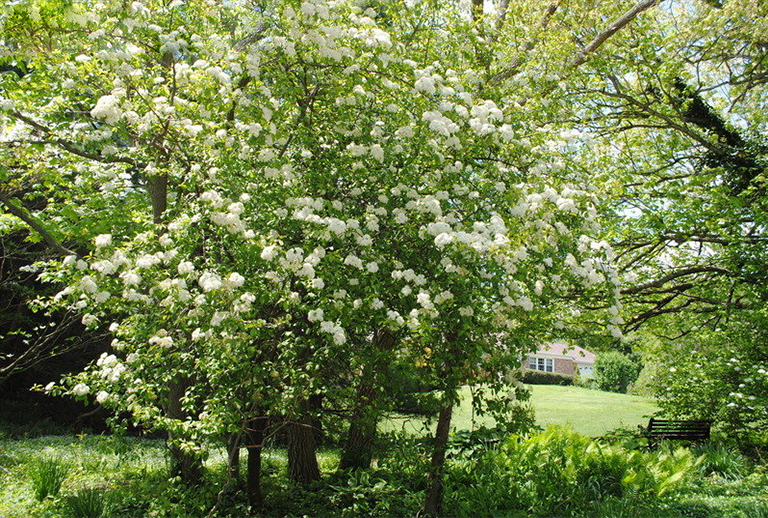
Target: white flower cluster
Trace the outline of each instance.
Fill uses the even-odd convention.
[[[111,383],[117,383],[121,377],[126,371],[127,369],[124,364],[120,362],[116,356],[111,354],[102,353],[96,363],[98,368],[97,375],[101,378]]]
[[[71,389],[71,393],[76,396],[82,396],[86,395],[90,392],[90,388],[87,384],[83,383],[78,383]]]
[[[105,124],[113,125],[119,122],[123,116],[123,113],[119,106],[121,101],[119,97],[115,95],[110,94],[100,97],[98,100],[95,107],[90,112],[91,116],[97,119],[104,119]]]
[[[205,271],[207,272],[202,273],[198,281],[199,286],[201,287],[203,291],[207,293],[218,289],[222,287],[223,283],[220,276],[213,272]]]
[[[148,343],[151,345],[156,345],[163,348],[167,349],[172,347],[174,343],[173,339],[168,333],[165,329],[160,329],[153,336],[149,338]]]
[[[97,236],[94,240],[95,246],[98,248],[110,246],[112,245],[112,236],[109,234],[102,234]]]
[[[333,340],[336,345],[343,345],[346,341],[346,335],[344,330],[338,322],[322,321],[320,324],[320,329],[324,332],[330,334]]]

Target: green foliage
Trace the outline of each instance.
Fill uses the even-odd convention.
[[[420,494],[411,491],[399,483],[397,477],[391,477],[392,473],[382,474],[364,470],[355,470],[340,474],[341,483],[329,486],[333,491],[330,497],[330,501],[333,505],[341,510],[340,517],[410,515],[418,511],[422,498]]]
[[[37,459],[31,468],[30,473],[32,481],[32,487],[35,497],[38,501],[42,501],[48,496],[58,496],[62,485],[70,470],[69,466],[57,458],[48,458],[46,459]]]
[[[746,475],[749,471],[749,461],[737,448],[719,443],[715,442],[709,442],[704,444],[696,446],[693,450],[696,455],[703,456],[703,461],[698,468],[704,477],[714,475],[727,479],[739,479]]]
[[[636,381],[642,369],[642,364],[628,356],[617,352],[605,352],[597,356],[594,366],[597,386],[602,390],[622,393],[626,393],[631,384]]]
[[[527,439],[516,437],[493,450],[479,452],[468,459],[453,452],[449,455],[446,516],[474,516],[606,518],[763,518],[768,500],[768,478],[761,468],[747,464],[744,476],[713,476],[706,466],[707,457],[659,497],[643,489],[670,478],[689,455],[686,451],[633,452],[625,439],[609,446],[562,430],[550,429],[547,433]],[[208,516],[225,479],[223,457],[213,455],[207,465],[204,487],[186,488],[168,480],[163,441],[124,439],[133,454],[125,456],[109,437],[91,436],[78,439],[51,436],[31,439],[0,439],[0,448],[7,454],[0,463],[7,471],[0,469],[0,516],[12,518],[69,518],[65,500],[73,494],[64,490],[64,497],[36,502],[29,491],[28,474],[42,450],[69,463],[71,458],[89,459],[71,470],[67,486],[101,488],[112,509],[104,515],[113,518],[163,517],[172,518],[203,518]],[[430,450],[430,440],[398,437],[393,434],[386,435],[376,469],[362,471],[334,471],[339,459],[334,450],[320,453],[323,481],[302,489],[287,479],[285,450],[265,449],[262,469],[266,506],[259,515],[263,517],[414,516],[418,512],[425,489]],[[226,499],[213,516],[220,518],[241,518],[249,512],[242,492]],[[622,473],[617,464],[631,471],[651,471],[656,482],[623,486],[617,497],[615,479]],[[554,492],[565,499],[549,514],[536,507],[537,498],[545,502],[555,500],[545,493]],[[545,479],[553,473],[567,486],[562,490]],[[693,451],[692,458],[707,450],[707,445]],[[595,495],[595,501],[583,503],[585,495]],[[548,464],[555,464],[557,469],[546,471]],[[570,481],[584,486],[576,489]],[[719,445],[726,456],[726,445]]]
[[[387,378],[384,382],[384,390],[386,394],[393,402],[394,410],[401,413],[423,415],[432,415],[438,410],[439,400],[434,386],[428,386],[419,376],[418,370],[414,365],[398,362],[389,366]]]
[[[544,433],[529,438],[511,436],[498,452],[489,452],[477,461],[456,463],[449,472],[447,500],[458,516],[477,516],[478,508],[488,509],[488,515],[524,509],[537,516],[575,516],[594,511],[596,503],[611,501],[611,507],[623,500],[651,505],[685,488],[695,473],[696,460],[689,450],[680,449],[671,452],[647,453],[627,450],[617,445],[605,445],[565,429],[552,427]],[[487,506],[476,500],[470,500],[466,493],[489,500]]]
[[[110,517],[111,502],[110,503],[109,495],[99,488],[86,488],[80,490],[73,494],[65,496],[62,501],[62,505],[64,513],[67,518],[106,518]]]
[[[551,385],[558,385],[565,386],[574,384],[574,376],[553,372],[549,372],[525,368],[522,372],[521,381],[526,384]]]
[[[463,456],[471,458],[480,456],[487,450],[497,448],[510,434],[525,435],[542,430],[536,424],[535,413],[532,406],[516,404],[510,407],[504,420],[492,427],[481,426],[475,429],[458,431],[451,435],[449,446],[451,450]]]
[[[718,332],[704,332],[693,338],[684,338],[667,347],[656,352],[657,361],[663,367],[658,369],[654,382],[658,402],[666,414],[675,417],[705,419],[713,420],[716,428],[722,430],[731,440],[735,440],[743,448],[763,450],[768,446],[768,439],[764,431],[768,425],[768,365],[766,361],[768,350],[768,319],[765,310],[737,316],[737,320]]]

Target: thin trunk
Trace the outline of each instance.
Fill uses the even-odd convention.
[[[240,449],[243,437],[241,433],[231,433],[227,439],[227,454],[228,458],[227,467],[227,479],[229,485],[239,486],[241,482],[240,465]]]
[[[425,515],[435,517],[439,516],[441,510],[443,487],[443,476],[447,446],[453,407],[453,403],[449,400],[440,411],[436,430],[434,447],[429,474],[428,487],[425,499],[424,510]]]
[[[168,444],[170,455],[170,471],[172,477],[180,477],[181,481],[186,485],[195,485],[200,483],[203,471],[202,460],[198,457],[183,450],[176,444],[174,436],[169,431],[168,440]],[[188,417],[186,413],[182,408],[181,401],[190,382],[186,377],[182,379],[176,379],[169,384],[168,402],[166,413],[169,418],[179,420],[184,420]]]
[[[377,417],[372,407],[377,394],[376,386],[367,368],[363,372],[363,378],[357,388],[355,408],[350,421],[350,426],[340,461],[340,469],[369,468],[372,460],[374,443],[376,437]]]
[[[301,411],[296,421],[287,425],[288,445],[288,470],[290,479],[299,484],[306,484],[321,479],[316,455],[317,445],[315,439],[315,433],[308,415],[308,404],[305,400],[301,406]]]
[[[350,426],[344,448],[342,452],[340,464],[341,469],[359,468],[366,469],[370,467],[377,433],[377,425],[380,411],[377,407],[377,402],[380,394],[381,382],[385,375],[387,366],[386,353],[392,349],[396,342],[396,338],[391,332],[383,331],[376,334],[373,340],[374,350],[380,353],[380,358],[364,366],[356,392],[356,399],[350,422]]]
[[[173,435],[169,431],[168,438],[170,457],[170,467],[171,475],[180,477],[183,483],[187,485],[196,485],[201,481],[203,468],[201,459],[183,450],[176,445]],[[167,176],[161,175],[148,178],[148,188],[153,214],[153,220],[155,224],[161,224],[163,220],[163,215],[167,208],[167,193],[168,187]],[[188,417],[182,406],[181,401],[191,380],[187,378],[176,378],[169,384],[168,403],[165,414],[171,419],[184,420]]]
[[[262,508],[264,503],[261,488],[261,457],[264,439],[264,433],[266,426],[267,418],[262,417],[254,420],[246,432],[246,444],[248,449],[247,470],[247,481],[246,490],[251,513]]]

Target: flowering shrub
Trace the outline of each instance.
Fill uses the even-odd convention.
[[[583,175],[546,156],[545,131],[531,141],[513,103],[493,90],[479,90],[476,74],[456,41],[436,46],[427,34],[410,34],[409,23],[430,7],[419,6],[387,19],[343,1],[289,1],[253,11],[238,3],[109,1],[93,4],[70,4],[62,11],[45,2],[18,2],[4,12],[4,26],[52,30],[62,38],[58,52],[39,54],[31,43],[23,48],[37,73],[8,84],[3,121],[23,137],[39,131],[49,136],[38,159],[56,172],[51,181],[68,195],[53,198],[44,211],[54,220],[70,213],[60,228],[78,239],[77,252],[45,266],[44,279],[67,285],[50,303],[78,309],[86,326],[109,326],[113,349],[88,368],[48,390],[95,401],[130,415],[144,426],[167,429],[183,449],[197,451],[203,437],[242,429],[256,411],[293,416],[310,396],[341,389],[339,382],[375,361],[407,362],[432,383],[450,391],[491,361],[513,365],[532,337],[561,327],[571,308],[563,302],[564,295],[613,300],[618,282],[609,245],[599,239],[594,188]],[[458,14],[446,9],[442,23],[455,29],[464,23]],[[371,337],[391,335],[393,346],[376,347]],[[31,95],[27,82],[50,87]],[[502,345],[489,338],[501,332],[507,337]],[[618,336],[615,315],[607,329]]]

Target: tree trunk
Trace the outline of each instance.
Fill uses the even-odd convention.
[[[227,466],[227,477],[228,483],[238,487],[241,483],[240,468],[240,447],[242,443],[243,435],[240,433],[231,433],[227,439],[227,455],[228,459]]]
[[[248,450],[246,491],[251,512],[257,511],[263,507],[263,497],[261,489],[261,456],[263,448],[264,434],[267,422],[267,418],[261,417],[254,420],[246,432],[246,443]]]
[[[172,477],[180,477],[182,482],[186,485],[195,485],[200,483],[202,476],[203,468],[202,461],[199,457],[184,451],[175,444],[175,439],[172,433],[168,433],[168,446],[170,454],[170,472]],[[176,379],[169,384],[168,403],[166,413],[169,418],[179,420],[187,419],[187,415],[182,408],[181,400],[190,382],[188,378]]]
[[[168,197],[168,177],[165,175],[158,175],[147,178],[147,187],[149,192],[153,213],[153,220],[155,224],[161,224],[163,221],[163,215],[167,209]]]
[[[473,21],[477,22],[481,20],[483,16],[484,12],[484,0],[472,0],[472,4],[471,8],[472,16]]]
[[[317,447],[314,430],[311,424],[311,419],[307,416],[308,404],[305,400],[301,405],[301,412],[296,421],[287,424],[288,446],[288,470],[290,479],[299,484],[306,484],[320,479],[320,473],[317,461],[316,452]]]
[[[362,378],[357,389],[355,408],[350,420],[350,425],[346,441],[342,453],[340,463],[340,469],[352,469],[356,468],[365,469],[370,467],[376,435],[377,420],[373,406],[376,395],[376,386],[368,369],[364,369]]]
[[[439,516],[441,510],[443,487],[443,476],[447,446],[453,407],[453,403],[448,401],[440,411],[438,420],[434,446],[429,475],[428,487],[425,499],[424,510],[425,515],[435,517]]]
[[[310,420],[313,430],[316,446],[321,446],[325,440],[325,436],[321,417],[322,413],[322,409],[324,394],[314,394],[309,396],[309,406],[312,412],[312,415]]]
[[[373,343],[374,351],[381,353],[379,359],[375,360],[364,366],[357,389],[355,405],[350,420],[350,426],[345,444],[341,455],[340,468],[345,469],[355,468],[366,469],[370,467],[377,433],[377,426],[379,415],[377,404],[381,387],[381,381],[386,374],[387,362],[387,352],[393,348],[396,342],[396,337],[388,331],[381,331],[374,336]]]

